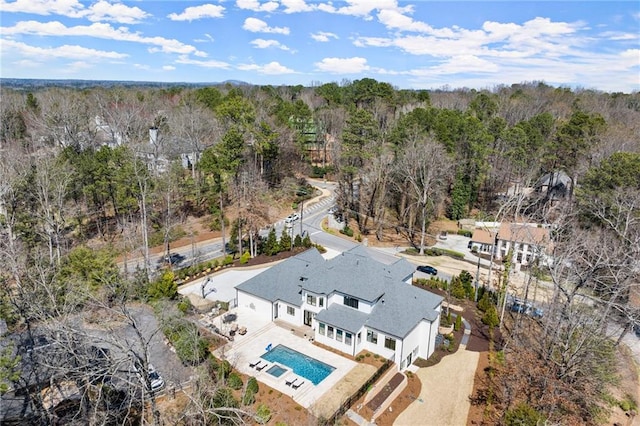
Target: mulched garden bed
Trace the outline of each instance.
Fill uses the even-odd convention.
[[[373,413],[385,402],[392,393],[403,381],[405,376],[400,373],[396,373],[387,384],[386,383],[383,387],[366,405]]]

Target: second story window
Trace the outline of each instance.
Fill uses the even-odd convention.
[[[310,306],[315,306],[316,304],[316,296],[315,296],[308,294],[307,297],[307,304],[312,305]]]
[[[347,296],[344,296],[344,302],[343,302],[345,306],[349,306],[353,308],[358,309],[358,299]]]

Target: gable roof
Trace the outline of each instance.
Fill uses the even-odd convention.
[[[444,298],[404,282],[405,278],[414,271],[414,267],[404,259],[386,265],[371,258],[364,247],[358,246],[333,258],[325,261],[316,249],[312,249],[278,264],[237,286],[238,290],[243,291],[273,302],[281,300],[294,306],[302,306],[301,288],[317,294],[326,295],[333,293],[345,294],[376,305],[370,314],[339,304],[333,304],[318,313],[316,319],[354,333],[361,329],[363,325],[377,330],[387,335],[403,338],[422,320],[435,321],[440,313],[436,310]]]
[[[416,269],[407,261],[403,259],[390,265],[386,265],[371,258],[365,248],[361,246],[357,246],[352,249],[344,252],[320,265],[305,271],[304,280],[300,283],[304,289],[314,293],[327,295],[336,292],[351,296],[372,303],[379,299],[385,293],[390,281],[402,281]]]
[[[268,268],[263,272],[236,286],[237,290],[243,291],[272,302],[279,300],[295,306],[299,306],[303,303],[300,294],[301,277],[308,275],[308,270],[325,262],[324,258],[320,254],[315,247]]]
[[[534,224],[522,224],[503,222],[500,227],[498,233],[498,239],[502,240],[539,245],[547,245],[550,241],[550,234],[549,229],[539,227]]]
[[[471,239],[471,241],[476,242],[483,244],[487,244],[494,245],[495,230],[493,233],[485,229],[481,229],[477,228],[473,232]]]

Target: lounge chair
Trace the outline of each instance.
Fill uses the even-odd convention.
[[[285,383],[287,386],[292,386],[298,379],[299,378],[295,377],[291,380],[286,380]]]
[[[261,371],[269,365],[269,364],[265,362],[264,364],[260,366],[256,366],[255,368],[257,371]]]
[[[293,384],[290,386],[294,389],[297,389],[305,383],[303,380],[302,382]]]
[[[249,365],[251,368],[256,367],[261,361],[262,363],[262,359],[260,359],[252,363],[249,363]]]

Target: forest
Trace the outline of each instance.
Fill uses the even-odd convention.
[[[488,89],[405,90],[368,78],[300,86],[256,86],[230,83],[206,87],[99,87],[78,89],[49,86],[30,91],[2,87],[0,103],[0,252],[5,267],[0,271],[0,315],[10,332],[55,328],[74,344],[74,359],[87,356],[88,341],[78,341],[80,332],[72,318],[94,308],[117,311],[122,322],[136,324],[131,304],[153,300],[158,311],[172,279],[153,275],[149,248],[168,244],[185,234],[182,225],[189,218],[204,219],[209,229],[229,234],[231,247],[255,257],[263,250],[258,232],[281,218],[272,216],[270,206],[293,204],[309,195],[308,177],[336,182],[336,206],[357,234],[381,240],[390,229],[423,253],[431,222],[442,218],[534,222],[553,228],[553,264],[535,265],[532,273],[553,283],[554,297],[540,327],[514,327],[487,386],[487,393],[475,399],[488,406],[486,421],[517,425],[518,416],[564,424],[599,423],[606,420],[611,395],[606,390],[616,383],[614,353],[620,340],[640,319],[640,208],[640,95],[554,87],[538,81]],[[96,424],[121,424],[139,415],[140,406],[129,397],[90,394],[91,382],[78,366],[74,379],[86,396],[76,418]],[[233,424],[244,415],[241,408],[227,408],[217,389],[199,396],[203,398],[181,420],[185,425],[212,416]],[[4,345],[0,373],[1,383],[19,382],[16,357]],[[123,251],[144,257],[147,267],[124,276],[115,261]],[[560,197],[548,187],[541,191],[541,179],[561,173],[568,178]],[[140,335],[135,352],[144,366],[148,363],[148,342]],[[50,416],[40,403],[31,403],[39,416]],[[609,324],[621,324],[622,332],[612,337]],[[156,410],[152,422],[162,423]]]

